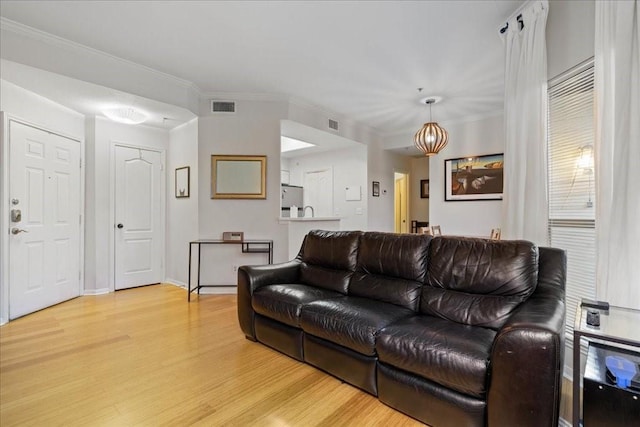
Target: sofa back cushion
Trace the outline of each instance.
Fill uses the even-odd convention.
[[[302,261],[300,271],[300,282],[306,284],[340,292],[346,295],[349,281],[356,267],[359,241],[362,232],[356,231],[332,231],[312,230],[306,235],[298,257]]]
[[[397,234],[374,232],[367,232],[362,235],[358,255],[357,267],[349,286],[349,295],[364,297],[387,302],[406,307],[417,311],[420,298],[420,289],[425,279],[427,267],[427,257],[429,242],[432,236],[424,235]]]
[[[525,241],[508,241],[447,237],[435,237],[430,244],[428,269],[426,283],[422,290],[420,308],[421,312],[464,324],[499,329],[513,310],[533,293],[537,285],[538,263],[538,249],[533,243]]]

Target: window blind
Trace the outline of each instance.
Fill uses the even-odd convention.
[[[549,233],[551,246],[567,250],[566,321],[565,329],[567,348],[566,354],[570,354],[573,346],[573,328],[576,309],[582,298],[595,299],[595,271],[596,257],[595,234],[595,175],[593,157],[593,151],[595,135],[594,122],[594,74],[593,59],[549,82],[548,95],[548,151]]]

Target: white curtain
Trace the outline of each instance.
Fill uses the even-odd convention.
[[[595,53],[596,129],[595,163],[596,177],[596,231],[597,253],[596,280],[597,298],[609,301],[613,305],[640,309],[640,218],[640,62],[639,7],[638,0],[620,1],[596,1]]]
[[[504,170],[505,175],[502,217],[502,236],[507,239],[526,239],[540,245],[548,245],[547,153],[547,62],[545,33],[548,10],[548,1],[532,1],[508,21],[508,26],[503,35],[506,50],[504,120],[505,143]]]

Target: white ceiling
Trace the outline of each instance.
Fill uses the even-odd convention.
[[[124,106],[131,106],[144,113],[148,118],[145,125],[167,129],[171,129],[196,117],[193,113],[184,108],[127,93],[91,83],[82,81],[2,59],[0,63],[0,76],[11,83],[29,90],[85,115],[101,115],[103,111]]]
[[[434,119],[443,123],[490,115],[503,108],[504,54],[498,29],[523,2],[519,0],[431,1],[193,1],[136,1],[120,2],[98,1],[4,1],[0,2],[0,15],[5,18],[194,83],[202,93],[273,93],[303,100],[373,128],[385,135],[418,129],[428,117],[428,108],[417,101],[428,95],[443,96],[443,101],[433,107]]]

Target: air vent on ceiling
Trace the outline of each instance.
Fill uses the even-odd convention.
[[[236,113],[235,106],[235,102],[231,101],[227,101],[211,100],[211,113]]]
[[[333,130],[338,131],[339,129],[339,125],[338,121],[330,119],[328,121],[329,128]]]

